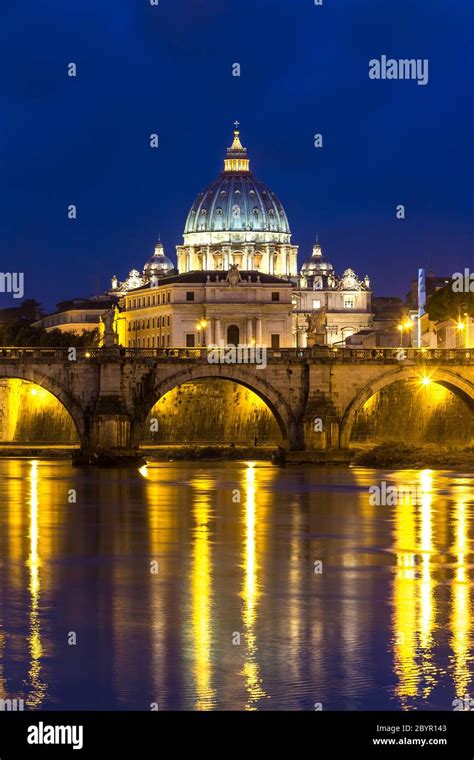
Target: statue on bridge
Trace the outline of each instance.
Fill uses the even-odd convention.
[[[101,318],[104,325],[103,342],[103,347],[109,348],[116,346],[116,334],[114,330],[115,313],[115,309],[111,308],[104,312]]]
[[[311,348],[316,345],[326,345],[326,308],[325,306],[320,309],[311,313],[307,317],[307,346]]]

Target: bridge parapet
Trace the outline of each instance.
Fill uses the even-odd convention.
[[[474,364],[474,349],[378,348],[350,348],[317,347],[309,349],[295,348],[266,349],[265,362],[274,364],[291,363],[370,363],[397,363],[403,361],[444,364]],[[127,361],[153,363],[159,361],[165,363],[208,363],[212,352],[216,350],[204,347],[200,348],[95,348],[75,348],[73,354],[70,347],[0,347],[0,363],[7,363],[13,361],[52,362],[92,362],[97,359],[111,361]],[[249,355],[248,360],[242,362],[238,360],[234,363],[256,364]],[[254,347],[240,347],[250,349]]]
[[[102,349],[98,348],[75,348],[73,353],[69,347],[5,347],[0,349],[0,363],[8,363],[12,361],[23,362],[46,363],[57,362],[70,364],[77,361],[86,362],[101,356]]]

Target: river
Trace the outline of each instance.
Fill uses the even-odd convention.
[[[139,469],[74,469],[68,460],[0,459],[0,698],[24,699],[27,709],[158,710],[351,710],[452,709],[452,700],[473,692],[473,485],[469,473],[436,471],[386,471],[295,466],[281,469],[259,462],[206,463],[158,462]],[[415,484],[422,494],[419,503],[374,507],[368,489],[384,481],[389,484]]]

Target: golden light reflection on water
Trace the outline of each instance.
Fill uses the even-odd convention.
[[[415,547],[415,506],[409,502],[397,506],[395,517],[395,547],[397,562],[393,593],[394,615],[394,668],[399,681],[396,692],[402,701],[406,697],[415,695],[417,687],[417,665],[415,657],[416,649],[416,629],[417,619],[415,577],[415,553],[409,550]]]
[[[192,615],[194,658],[194,672],[197,697],[195,708],[199,710],[210,710],[214,708],[215,692],[212,683],[212,600],[213,572],[211,556],[211,540],[209,523],[211,514],[210,492],[213,483],[205,479],[193,479],[192,484],[194,495],[193,513],[195,522],[194,533],[192,576]]]
[[[44,707],[64,683],[61,666],[70,667],[71,655],[65,656],[56,612],[61,611],[66,631],[83,624],[84,603],[90,601],[87,624],[96,637],[102,672],[84,663],[90,682],[111,681],[122,708],[146,704],[144,694],[159,701],[160,708],[197,709],[299,709],[319,698],[343,702],[334,684],[344,683],[343,709],[363,709],[383,691],[385,707],[412,709],[426,704],[449,709],[452,698],[472,691],[472,487],[468,477],[431,471],[403,471],[386,476],[397,485],[418,484],[420,499],[387,509],[368,505],[367,486],[384,473],[293,469],[282,470],[250,462],[218,464],[159,463],[131,473],[76,473],[65,463],[13,461],[1,464],[0,550],[4,582],[0,587],[0,698],[24,694],[28,709]],[[81,482],[91,489],[89,506],[67,507],[67,490]],[[324,574],[313,574],[314,559],[324,560]],[[158,575],[148,573],[148,559],[160,562]],[[241,632],[241,647],[232,647],[232,632]],[[232,501],[233,485],[241,492],[241,502]],[[23,631],[10,622],[21,613]],[[381,598],[389,603],[390,615],[382,613]],[[392,658],[387,669],[387,640]]]
[[[427,698],[436,683],[436,669],[433,663],[433,634],[437,613],[432,561],[435,551],[433,536],[433,473],[429,469],[419,472],[419,491],[421,504],[418,505],[420,525],[419,530],[419,553],[421,565],[421,573],[418,589],[420,624],[419,639],[421,659],[421,666],[423,674],[423,684],[421,688],[421,694],[423,698]]]
[[[468,524],[466,517],[467,489],[455,490],[456,500],[454,511],[454,540],[444,549],[455,556],[456,566],[454,575],[440,562],[442,547],[437,547],[437,540],[445,536],[444,524],[448,507],[444,499],[439,498],[435,482],[436,474],[429,470],[419,472],[400,474],[397,480],[402,483],[418,481],[418,499],[413,502],[400,504],[395,508],[394,550],[397,558],[393,595],[393,638],[394,668],[397,679],[396,693],[403,707],[410,708],[412,698],[419,697],[426,700],[451,665],[454,675],[453,694],[464,694],[471,680],[469,669],[469,656],[471,640],[472,613],[470,603],[470,580],[467,576]],[[450,627],[452,652],[449,663],[435,665],[436,635],[447,621]],[[439,620],[438,599],[445,582],[449,582],[452,598],[450,621]]]
[[[29,531],[30,551],[27,563],[29,570],[30,611],[29,616],[30,630],[28,639],[29,643],[30,659],[29,675],[31,690],[27,698],[28,709],[38,709],[43,701],[47,688],[42,679],[42,666],[43,648],[41,638],[41,629],[39,615],[39,606],[41,586],[40,572],[41,562],[38,549],[39,537],[38,533],[39,485],[38,461],[34,460],[30,464],[30,498],[29,502],[30,522]]]
[[[433,474],[429,469],[414,474],[401,476],[400,480],[406,480],[416,485],[415,498],[405,500],[396,507],[395,524],[395,550],[397,557],[397,568],[394,584],[394,667],[398,680],[396,691],[403,706],[409,705],[407,698],[419,695],[426,700],[436,683],[436,670],[433,664],[433,632],[436,621],[435,586],[433,578],[432,558],[434,553],[433,534]]]
[[[461,485],[456,494],[456,505],[454,519],[454,550],[456,561],[456,568],[455,575],[452,585],[452,605],[450,625],[452,634],[451,639],[451,645],[454,657],[453,677],[456,696],[461,697],[467,692],[471,680],[469,668],[471,637],[472,615],[469,578],[467,569],[468,535],[468,529],[466,515],[469,493],[467,486]]]
[[[246,710],[255,710],[257,701],[266,696],[262,683],[259,665],[257,659],[258,650],[256,630],[258,604],[260,593],[258,579],[258,549],[256,535],[257,514],[256,509],[256,471],[254,463],[248,462],[245,474],[245,533],[243,557],[243,564],[244,574],[241,595],[244,601],[242,617],[243,621],[246,652],[246,659],[242,671],[245,680],[248,697],[246,705]]]

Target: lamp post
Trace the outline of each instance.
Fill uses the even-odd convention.
[[[400,325],[398,325],[398,329],[400,333],[400,347],[404,346],[403,345],[403,327],[400,323]]]
[[[195,326],[198,334],[198,347],[200,347],[204,345],[205,339],[205,329],[207,326],[207,322],[205,319],[201,319]],[[201,341],[201,335],[203,335],[203,339]]]
[[[409,318],[403,322],[398,325],[398,329],[400,332],[400,346],[403,346],[403,335],[406,330],[407,333],[413,330],[413,322],[411,318]],[[411,339],[409,342],[409,347],[411,347]]]
[[[460,314],[458,321],[456,325],[456,330],[461,334],[462,332],[465,336],[464,341],[464,348],[470,348],[469,329],[469,316],[468,312],[463,312],[462,317]],[[460,308],[466,308],[466,304],[462,304]],[[465,320],[461,319],[465,316]]]
[[[470,317],[467,303],[462,303],[460,307],[462,311],[462,314],[465,318],[465,325],[461,318],[458,324],[463,324],[462,330],[465,330],[465,348],[468,349],[470,348]]]

